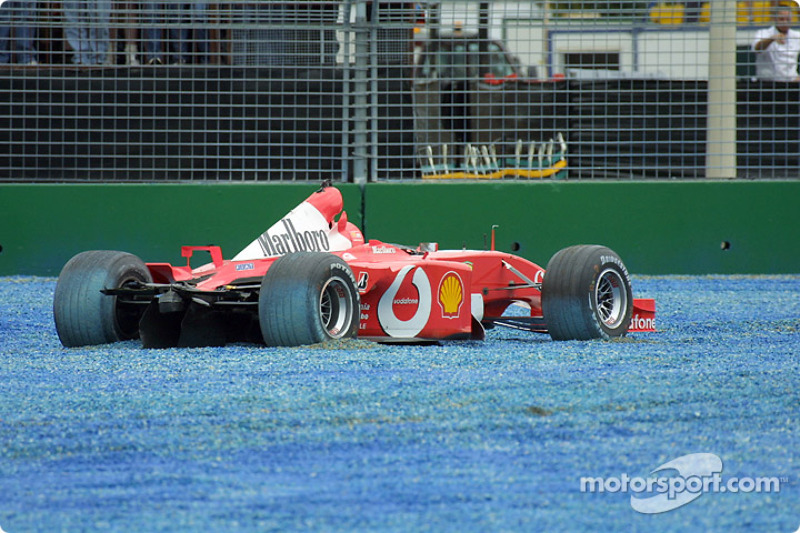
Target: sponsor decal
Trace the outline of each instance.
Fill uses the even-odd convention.
[[[360,273],[357,284],[357,288],[359,292],[365,292],[368,285],[369,275],[367,271]]]
[[[655,330],[656,326],[654,317],[644,318],[637,313],[632,316],[630,324],[629,329],[646,330]]]
[[[370,317],[370,313],[371,305],[368,303],[361,303],[360,308],[360,320],[359,329],[364,331],[367,327],[367,322]]]
[[[380,325],[389,337],[412,338],[419,334],[425,326],[430,316],[432,305],[432,298],[430,280],[422,268],[409,265],[401,269],[378,303],[377,314]],[[412,269],[411,284],[416,290],[417,295],[411,295],[407,289],[399,295],[405,279]],[[411,313],[410,319],[404,317]],[[409,307],[409,311],[407,313],[405,307]]]
[[[397,252],[396,248],[388,246],[372,246],[371,248],[373,254],[393,254]]]
[[[265,257],[270,257],[284,255],[288,253],[304,251],[329,251],[330,247],[327,232],[323,230],[308,230],[300,232],[297,231],[291,219],[285,218],[280,221],[283,231],[266,232],[259,237],[257,241],[260,246]]]
[[[352,246],[352,242],[344,235],[340,233],[337,226],[332,226],[329,222],[315,206],[308,202],[303,202],[263,233],[246,247],[233,257],[233,261],[249,261],[262,258],[277,257],[290,253],[306,251],[315,252],[346,251]]]
[[[350,240],[355,244],[360,244],[364,242],[364,238],[362,233],[359,231],[351,231],[349,232],[350,236]]]
[[[440,282],[438,293],[438,298],[439,304],[442,310],[442,317],[450,319],[458,318],[462,304],[464,300],[464,287],[463,282],[460,277],[456,272],[450,271],[444,275]]]
[[[254,268],[254,263],[250,262],[252,263],[245,263],[237,264],[235,268],[236,271],[246,271],[253,270]]]

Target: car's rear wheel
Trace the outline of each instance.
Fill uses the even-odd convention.
[[[295,346],[319,343],[328,340],[357,336],[359,320],[359,297],[354,277],[350,268],[341,258],[329,253],[301,252],[286,255],[280,258],[269,268],[262,281],[259,297],[259,321],[263,338],[267,346]]]
[[[542,285],[542,310],[549,333],[554,340],[585,340],[601,338],[606,339],[623,336],[629,328],[633,306],[631,283],[628,272],[619,256],[607,247],[595,245],[578,245],[561,250],[553,256],[547,266]]]
[[[142,306],[129,305],[119,302],[117,297],[103,294],[102,289],[116,289],[130,283],[152,282],[151,274],[142,260],[129,253],[114,251],[87,251],[74,256],[63,268],[59,276],[55,291],[53,309],[56,328],[60,340],[65,347],[103,344],[137,338],[139,333],[139,321],[143,310]]]

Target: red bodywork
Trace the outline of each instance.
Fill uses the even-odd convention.
[[[347,219],[341,194],[335,187],[326,187],[315,193],[230,261],[224,259],[218,246],[183,246],[181,255],[187,258],[187,266],[176,266],[166,263],[146,263],[156,283],[191,282],[197,291],[216,293],[249,280],[254,283],[261,279],[274,261],[286,253],[304,250],[327,251],[341,257],[353,271],[360,297],[359,337],[380,340],[431,340],[482,337],[483,327],[499,319],[510,305],[519,302],[530,309],[529,331],[547,332],[542,314],[540,286],[545,272],[543,268],[521,257],[497,251],[454,250],[450,251],[421,251],[373,240],[365,242],[361,231]],[[635,299],[630,331],[655,331],[655,302],[649,299]],[[209,252],[213,262],[194,268],[190,264],[195,251]],[[324,226],[304,224],[303,212],[324,221]]]

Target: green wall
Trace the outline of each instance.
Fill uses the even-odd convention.
[[[66,184],[0,185],[0,274],[57,275],[64,264],[75,254],[89,249],[112,249],[134,253],[147,262],[186,263],[180,255],[180,245],[220,245],[226,258],[232,257],[271,225],[318,188],[318,184],[186,184]],[[350,220],[360,225],[361,194],[358,187],[349,185],[341,188]]]
[[[619,253],[631,272],[643,274],[782,273],[800,273],[800,181],[777,181],[564,182],[539,182],[382,184],[368,189],[366,215],[370,235],[379,235],[384,240],[438,240],[441,246],[482,248],[485,234],[497,223],[497,249],[511,251],[513,243],[519,243],[519,254],[543,266],[556,251],[571,244],[605,244]],[[729,249],[723,250],[722,242],[729,242]]]
[[[435,240],[443,248],[483,248],[495,223],[498,249],[516,252],[544,266],[559,248],[578,243],[602,243],[616,250],[634,274],[800,273],[800,181],[538,182],[421,182],[368,184],[364,193],[364,217],[362,221],[362,192],[356,185],[340,185],[350,220],[364,227],[367,237],[409,244]],[[182,264],[180,245],[218,244],[229,258],[318,187],[314,184],[182,184],[6,184],[0,186],[0,275],[57,275],[64,263],[74,254],[87,249],[115,249],[133,252],[146,261],[165,261]]]

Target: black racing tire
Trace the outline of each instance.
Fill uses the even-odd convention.
[[[282,256],[269,268],[262,280],[258,309],[260,327],[264,341],[269,346],[296,346],[320,343],[328,340],[355,337],[358,332],[360,312],[360,300],[352,270],[343,259],[333,254],[313,252],[299,252]]]
[[[152,276],[143,261],[135,255],[117,251],[87,251],[76,255],[66,263],[59,276],[55,290],[53,308],[56,329],[62,344],[66,347],[104,344],[138,338],[139,332],[139,321],[143,308],[118,305],[117,297],[103,294],[100,290],[119,288],[130,282],[152,282]]]
[[[559,251],[549,261],[543,279],[541,293],[543,315],[551,338],[555,340],[576,340],[607,339],[624,336],[629,328],[633,307],[633,302],[630,276],[620,257],[609,248],[597,245],[577,245]]]

